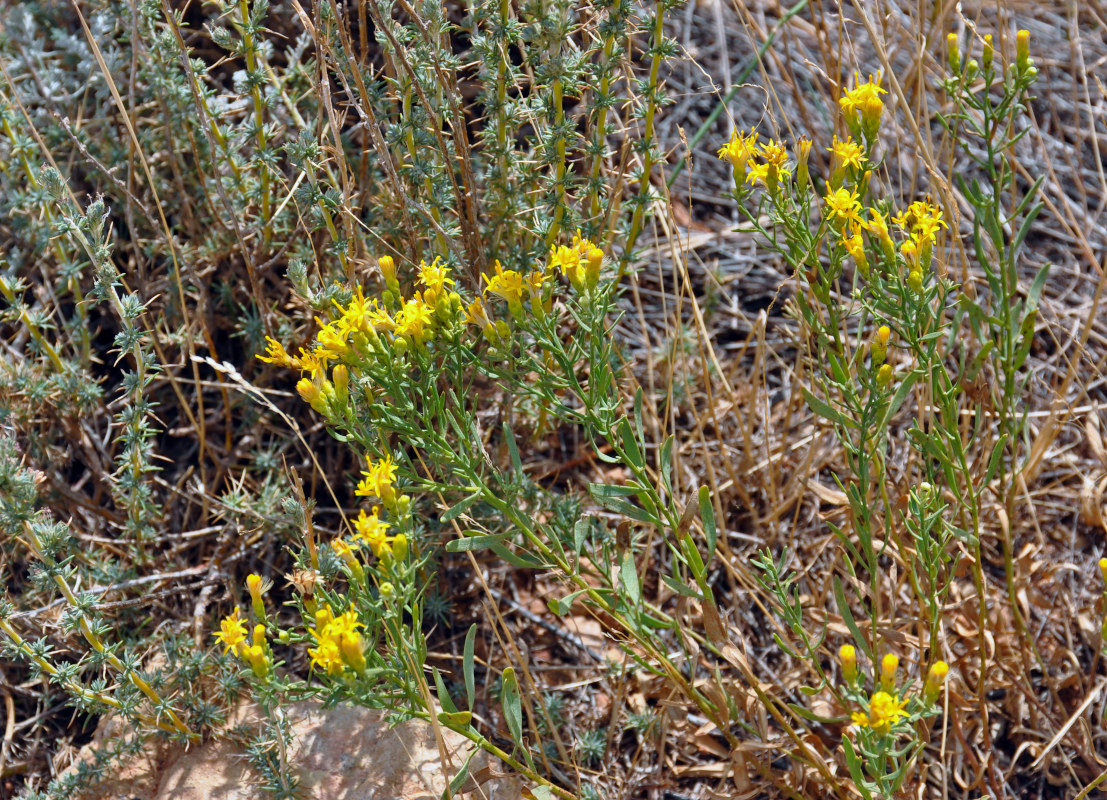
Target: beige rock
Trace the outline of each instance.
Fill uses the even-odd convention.
[[[301,703],[285,709],[296,735],[286,757],[300,783],[299,797],[317,800],[438,800],[446,787],[447,777],[431,725],[413,720],[390,729],[380,712],[345,705],[322,711],[317,704]],[[226,739],[216,739],[188,749],[156,747],[122,767],[113,779],[82,795],[80,800],[261,800],[269,796],[258,787],[259,778],[238,745]],[[468,797],[492,800],[518,800],[522,795],[522,783],[513,777],[498,777],[478,785],[470,780]],[[442,730],[451,777],[460,769],[472,745],[459,734]],[[470,773],[486,776],[492,773],[482,752],[474,758]],[[239,709],[231,723],[238,724],[257,716],[257,708]],[[98,738],[119,736],[119,723],[108,723]]]

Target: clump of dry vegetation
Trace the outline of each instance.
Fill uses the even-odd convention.
[[[1102,21],[1088,8],[770,5],[478,0],[465,3],[103,0],[9,5],[0,16],[0,339],[0,695],[4,709],[0,796],[63,797],[91,789],[143,747],[225,736],[228,712],[247,698],[267,713],[259,727],[233,732],[266,794],[298,797],[296,765],[284,762],[285,704],[307,699],[364,706],[455,731],[521,777],[534,797],[1087,797],[1103,782],[1105,561],[1107,450],[1103,440],[1104,256]],[[137,736],[106,740],[76,759],[102,719],[126,719]]]

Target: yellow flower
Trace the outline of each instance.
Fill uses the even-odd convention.
[[[571,245],[581,257],[586,256],[589,251],[596,246],[589,240],[580,236],[580,232],[579,228],[573,236]]]
[[[938,206],[926,201],[920,200],[911,203],[905,211],[894,217],[893,221],[919,244],[928,241],[933,241],[939,229],[948,226],[942,219],[942,211]]]
[[[296,368],[301,368],[300,360],[289,355],[285,350],[281,343],[267,336],[266,335],[267,345],[266,351],[267,355],[256,355],[256,358],[264,362],[274,364],[281,367]]]
[[[369,464],[369,470],[362,472],[363,478],[359,483],[355,491],[355,496],[379,497],[386,509],[394,510],[397,499],[397,493],[394,485],[397,469],[389,455],[377,462]]]
[[[885,363],[879,369],[877,373],[876,380],[877,386],[882,389],[886,388],[891,382],[894,376],[892,365]]]
[[[440,257],[436,257],[431,265],[426,265],[425,261],[421,261],[419,269],[419,282],[425,287],[424,298],[426,303],[431,306],[435,305],[442,296],[444,290],[447,285],[454,285],[454,281],[450,276],[450,267],[440,264]]]
[[[378,265],[385,280],[387,288],[395,290],[398,286],[398,282],[396,276],[395,262],[392,256],[386,255],[378,259]]]
[[[315,648],[309,648],[308,653],[311,657],[310,667],[319,667],[329,675],[336,676],[341,674],[345,666],[338,643],[332,638],[321,639]]]
[[[1107,558],[1101,558],[1099,561],[1099,566],[1106,586],[1107,584]]]
[[[961,61],[957,34],[951,33],[947,35],[947,60],[952,74],[956,75],[960,73]]]
[[[414,298],[405,300],[402,308],[395,318],[395,333],[408,339],[417,344],[424,342],[433,323],[433,317],[431,309],[417,292]]]
[[[828,217],[840,230],[844,230],[844,225],[859,226],[861,221],[859,215],[861,208],[857,195],[849,189],[841,188],[829,191],[825,199],[827,207]]]
[[[890,730],[892,725],[896,724],[900,719],[907,715],[905,710],[906,702],[884,691],[877,691],[871,696],[867,713],[863,712],[854,712],[851,717],[854,724],[871,728],[878,733],[887,734]]]
[[[741,186],[746,179],[746,171],[748,162],[754,155],[759,134],[751,130],[748,135],[740,136],[737,130],[733,132],[730,141],[719,149],[718,156],[731,162],[733,170],[733,177],[737,186]]]
[[[599,281],[604,256],[602,250],[593,246],[588,252],[586,257],[585,272],[585,283],[588,288],[595,288]]]
[[[794,148],[793,148],[797,164],[797,184],[802,189],[806,187],[809,179],[808,162],[810,153],[812,146],[812,140],[805,136],[795,142]]]
[[[752,166],[746,179],[748,183],[762,182],[770,192],[775,192],[781,175],[789,176],[791,172],[787,165],[788,151],[779,143],[771,139],[765,143],[759,146],[755,154],[763,159],[763,162]]]
[[[466,308],[466,321],[480,328],[486,339],[493,344],[499,344],[502,338],[499,327],[488,311],[482,299],[478,297]]]
[[[558,268],[574,288],[579,290],[583,288],[584,283],[582,271],[582,254],[574,247],[561,245],[552,247],[547,262],[547,268],[551,270]]]
[[[272,581],[265,579],[258,575],[251,573],[246,580],[246,585],[252,601],[252,609],[256,617],[260,620],[266,617],[263,596],[272,586]]]
[[[864,153],[860,145],[851,138],[841,141],[835,135],[829,152],[833,155],[832,170],[844,169],[850,167],[860,170],[864,157]]]
[[[316,322],[320,324],[321,328],[317,336],[318,345],[317,352],[322,351],[328,358],[341,359],[352,351],[349,344],[350,328],[334,323],[324,323],[317,317]]]
[[[880,95],[888,93],[879,86],[880,78],[879,72],[875,78],[871,75],[866,83],[857,85],[840,98],[839,103],[848,127],[855,138],[862,138],[871,145],[879,128],[883,105]]]
[[[356,537],[367,543],[375,556],[381,558],[383,554],[391,553],[390,544],[392,537],[387,536],[389,525],[379,519],[379,507],[374,506],[371,514],[367,514],[362,509],[355,523],[357,531]]]
[[[311,667],[319,666],[330,675],[339,675],[347,666],[359,672],[365,668],[364,647],[357,628],[364,628],[363,624],[357,620],[356,612],[352,609],[335,618],[329,607],[316,613],[316,628],[311,632],[317,641],[317,648],[307,650],[312,657]]]
[[[245,622],[239,618],[239,610],[236,606],[232,615],[226,617],[221,621],[220,630],[213,633],[214,637],[225,645],[224,654],[233,649],[238,650],[238,646],[246,640],[247,634]]]
[[[860,235],[856,231],[853,235],[846,237],[843,241],[845,248],[857,265],[859,271],[863,277],[867,278],[869,274],[868,262],[864,249],[864,244]]]
[[[493,277],[483,275],[486,285],[484,293],[491,293],[500,297],[506,301],[512,314],[516,316],[521,316],[523,295],[526,290],[526,284],[521,274],[514,270],[504,271],[498,260],[494,262],[496,273]]]

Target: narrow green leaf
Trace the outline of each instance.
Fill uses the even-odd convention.
[[[447,542],[446,546],[447,552],[473,552],[483,550],[491,547],[495,544],[502,542],[509,534],[505,533],[488,535],[484,534],[467,535],[461,538],[451,540]]]
[[[579,556],[583,549],[584,543],[587,538],[591,526],[591,522],[590,518],[583,518],[578,520],[574,525],[573,542],[574,552]]]
[[[523,747],[522,722],[522,713],[521,700],[518,681],[513,667],[508,667],[503,670],[501,681],[502,690],[501,701],[506,723],[508,727],[510,735],[517,746]]]
[[[520,456],[512,429],[509,424],[505,421],[503,425],[503,433],[510,457],[516,476],[521,479],[523,476],[523,469]]]
[[[669,496],[671,502],[672,488],[672,453],[674,441],[674,437],[670,434],[665,440],[660,450],[660,476],[662,484],[667,496]]]
[[[452,797],[460,793],[462,788],[469,779],[472,760],[480,750],[479,748],[471,749],[460,770],[451,779],[446,789],[445,788],[440,800],[451,800]]]
[[[840,578],[836,575],[833,580],[834,594],[839,613],[854,639],[868,657],[872,659],[872,653],[867,641],[862,635],[855,621],[845,597]]]
[[[661,577],[662,581],[674,592],[682,596],[702,599],[700,592],[688,586],[674,577],[663,574]]]
[[[479,494],[473,493],[447,510],[439,517],[439,521],[445,523],[453,520],[470,508],[479,498]]]
[[[641,603],[641,589],[635,563],[633,551],[628,549],[623,555],[620,573],[620,581],[625,591],[625,595],[635,607]]]
[[[458,711],[449,694],[439,670],[435,667],[432,670],[439,702],[446,713],[454,714]]]
[[[817,398],[808,390],[804,387],[800,388],[809,407],[815,414],[822,417],[835,424],[845,427],[856,428],[857,424],[851,420],[849,420],[840,413],[825,402]]]
[[[1000,435],[993,448],[984,480],[982,486],[987,486],[991,482],[998,470],[1002,462],[1005,443],[1007,438],[1007,433]]]
[[[628,421],[624,418],[617,423],[617,428],[620,438],[622,447],[631,466],[637,470],[641,470],[645,468],[644,458]]]
[[[475,692],[474,662],[475,658],[475,639],[478,626],[474,623],[467,632],[463,649],[463,674],[466,693],[467,707],[471,712],[474,706]]]
[[[708,487],[701,486],[698,493],[700,514],[707,543],[707,564],[714,556],[718,535],[714,511]]]
[[[507,547],[503,542],[497,542],[491,546],[492,552],[502,558],[510,564],[517,567],[525,569],[544,569],[550,567],[541,560],[527,554],[514,552]]]

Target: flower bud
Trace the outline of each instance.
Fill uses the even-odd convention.
[[[932,665],[928,673],[924,688],[924,697],[927,703],[932,703],[937,699],[944,681],[948,673],[949,667],[945,662],[939,660]]]
[[[392,289],[394,285],[398,286],[398,282],[396,276],[394,257],[387,255],[378,259],[378,264],[388,288]]]
[[[263,647],[255,645],[244,648],[243,657],[250,665],[253,672],[258,678],[263,679],[268,675],[269,669],[269,660]]]
[[[333,368],[332,377],[336,398],[338,405],[344,408],[347,404],[348,400],[349,370],[344,364],[338,364]]]
[[[264,620],[266,615],[264,606],[263,595],[272,586],[271,582],[265,580],[256,574],[250,574],[246,580],[246,585],[251,598],[252,609],[255,616],[258,620]]]
[[[1030,35],[1027,29],[1022,29],[1017,32],[1016,41],[1016,67],[1019,73],[1025,73],[1030,65],[1029,52],[1029,45]]]
[[[1099,566],[1106,586],[1107,584],[1107,558],[1101,558],[1099,561]]]
[[[803,136],[795,143],[794,150],[797,163],[797,187],[801,192],[806,188],[809,182],[809,168],[808,164],[809,156],[812,146],[812,142],[810,138]]]
[[[393,584],[390,582],[386,581],[381,583],[379,587],[379,592],[382,597],[389,597],[393,595],[395,590]]]
[[[982,64],[985,71],[989,70],[992,65],[994,56],[993,39],[992,35],[989,34],[984,37],[984,46],[982,56]]]
[[[256,624],[253,630],[252,645],[256,647],[264,648],[265,642],[265,634],[266,630],[264,624]]]
[[[878,388],[884,389],[889,385],[893,377],[893,369],[890,364],[883,364],[877,372],[876,381]]]
[[[960,73],[961,65],[961,60],[958,43],[958,36],[954,33],[949,33],[947,38],[948,64],[952,74],[956,75]]]
[[[885,325],[878,329],[870,345],[870,353],[872,360],[874,366],[882,364],[887,356],[888,346],[891,332],[889,327]]]
[[[891,694],[894,693],[896,673],[898,669],[899,662],[899,658],[893,654],[889,653],[882,658],[881,667],[880,686],[882,690]]]
[[[907,283],[910,289],[917,294],[921,294],[923,289],[923,279],[921,271],[917,270],[913,270],[908,274]]]
[[[404,533],[399,533],[393,538],[392,547],[393,556],[396,560],[401,562],[406,560],[408,553],[408,542]]]
[[[363,643],[360,635],[355,631],[346,631],[340,636],[339,647],[343,662],[356,672],[363,672],[366,666]]]
[[[851,685],[855,683],[858,677],[858,672],[855,648],[851,645],[846,644],[841,646],[839,650],[839,659],[842,668],[843,676],[847,682]]]
[[[603,251],[597,248],[592,248],[587,255],[585,269],[585,284],[587,288],[594,289],[598,284],[602,265],[603,255]]]

